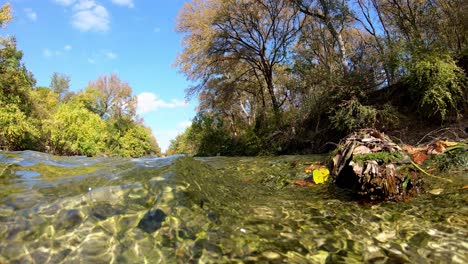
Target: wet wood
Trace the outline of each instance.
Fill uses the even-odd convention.
[[[411,160],[405,151],[396,144],[385,134],[373,129],[364,129],[356,132],[343,139],[339,145],[337,153],[333,158],[333,163],[332,174],[335,178],[335,182],[339,187],[352,189],[357,195],[368,198],[372,200],[400,200],[409,195],[420,192],[422,185],[422,181],[418,174],[412,169]]]

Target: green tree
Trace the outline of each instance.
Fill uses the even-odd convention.
[[[37,121],[30,116],[33,109],[33,104],[30,95],[31,90],[35,83],[33,76],[25,67],[21,61],[23,55],[21,51],[17,50],[15,37],[8,38],[0,37],[0,148],[14,150],[31,149],[35,147],[39,133],[37,127]],[[11,5],[8,3],[0,8],[0,26],[4,29],[12,17],[11,14]]]
[[[3,102],[17,104],[20,109],[25,112],[26,116],[30,114],[32,110],[32,102],[29,94],[35,83],[35,81],[32,75],[21,62],[22,56],[22,52],[16,49],[16,41],[14,38],[10,39],[6,39],[0,38],[0,46],[3,46],[0,50],[0,100],[5,101]]]
[[[126,131],[126,132],[119,140],[119,155],[127,157],[139,157],[151,154],[161,155],[161,152],[158,145],[154,145],[155,140],[151,139],[155,137],[152,137],[151,130],[141,125],[135,125]]]
[[[54,72],[51,78],[50,89],[54,92],[58,94],[61,101],[64,100],[69,92],[70,84],[70,77],[64,74],[61,74]]]
[[[195,141],[192,135],[194,134],[191,131],[192,127],[188,127],[184,132],[177,135],[175,139],[172,139],[168,148],[166,152],[167,156],[179,154],[194,155],[196,155],[196,148],[198,148],[198,142]]]
[[[9,150],[16,150],[33,149],[37,142],[39,136],[39,132],[34,122],[36,121],[25,115],[25,113],[15,104],[5,104],[0,99],[0,149]]]
[[[37,87],[30,92],[30,97],[34,104],[34,116],[41,120],[48,119],[55,111],[55,109],[59,102],[59,94],[46,87]]]
[[[106,126],[105,122],[96,114],[89,111],[81,104],[73,103],[63,103],[58,106],[57,110],[47,122],[47,129],[50,136],[50,146],[53,152],[63,155],[81,155],[92,156],[105,151],[106,138],[107,140]]]

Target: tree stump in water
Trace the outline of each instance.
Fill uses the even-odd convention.
[[[350,189],[360,196],[374,200],[400,200],[406,196],[420,191],[422,184],[421,178],[411,170],[411,161],[409,157],[401,148],[382,133],[374,129],[362,129],[344,138],[339,145],[337,154],[333,157],[333,165],[332,174],[335,178],[335,182],[337,186]]]

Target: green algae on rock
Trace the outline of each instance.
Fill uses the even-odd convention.
[[[415,173],[411,173],[411,169],[407,165],[411,163],[409,156],[396,144],[387,136],[377,130],[371,129],[363,129],[354,133],[343,139],[339,146],[336,154],[333,158],[333,165],[332,174],[335,178],[335,183],[340,187],[352,189],[356,193],[361,196],[373,200],[400,200],[406,196],[414,193],[418,193],[422,187],[422,179]]]

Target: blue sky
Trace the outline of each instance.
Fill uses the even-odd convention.
[[[37,81],[37,86],[49,86],[53,71],[71,76],[71,90],[78,91],[85,88],[90,81],[97,79],[100,75],[114,73],[130,85],[139,99],[138,114],[144,118],[146,126],[151,127],[163,152],[167,149],[170,140],[187,127],[195,114],[196,98],[186,103],[184,90],[190,85],[173,65],[177,55],[181,50],[181,34],[175,32],[176,16],[185,1],[179,0],[11,0],[14,18],[7,28],[2,30],[2,35],[16,35],[18,47],[24,54],[23,61],[28,69],[33,73]],[[2,5],[7,1],[0,1]]]

